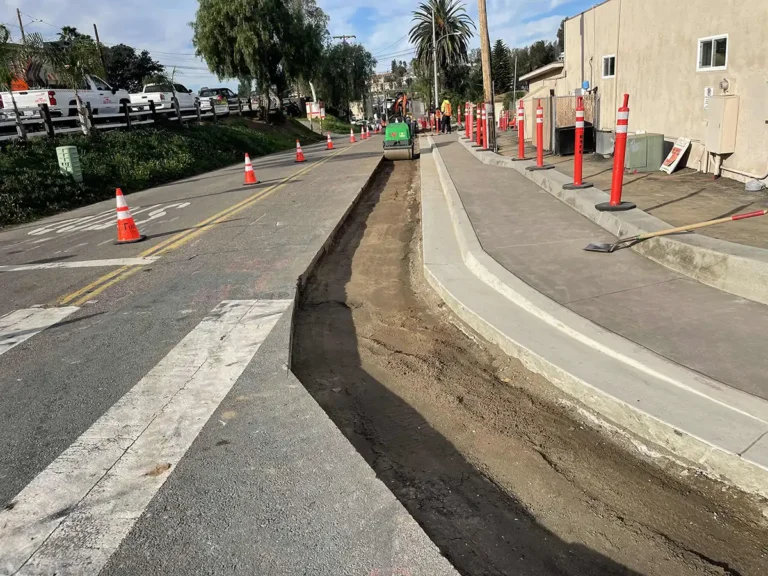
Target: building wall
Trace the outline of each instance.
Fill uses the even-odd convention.
[[[729,169],[764,178],[768,171],[768,36],[765,32],[768,21],[768,0],[701,0],[682,2],[663,0],[609,0],[566,21],[566,91],[557,94],[570,92],[581,85],[583,61],[584,79],[597,88],[601,99],[600,130],[612,130],[622,93],[630,94],[630,111],[629,130],[663,133],[668,140],[684,135],[694,141],[687,163],[690,167],[707,169],[707,156],[703,144],[707,127],[707,112],[704,108],[704,90],[713,87],[715,95],[722,94],[717,84],[725,78],[730,84],[728,94],[739,95],[740,103],[735,152],[724,159],[723,168],[725,176],[739,177]],[[699,38],[728,33],[727,69],[716,71],[697,71]],[[601,79],[602,56],[616,53],[616,76],[612,79]],[[584,55],[582,59],[582,21],[583,25]]]

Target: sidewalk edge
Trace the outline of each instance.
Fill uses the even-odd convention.
[[[768,305],[768,250],[738,244],[701,235],[691,235],[661,237],[647,240],[631,248],[647,258],[698,281],[726,292]],[[533,165],[531,161],[515,162],[509,158],[487,151],[475,149],[464,138],[458,137],[461,144],[481,162],[490,165],[513,169],[535,183],[540,187],[617,237],[626,237],[671,228],[671,225],[639,209],[626,212],[601,212],[595,209],[595,204],[608,201],[609,195],[600,189],[564,190],[563,185],[572,179],[556,170],[542,171],[527,171],[525,167]]]
[[[645,350],[617,335],[600,328],[539,293],[502,267],[483,251],[437,149],[429,139],[441,188],[448,206],[464,266],[475,276],[513,304],[598,352],[608,355],[669,384],[706,398],[723,408],[724,413],[731,411],[746,415],[764,424],[768,423],[768,403],[704,377]],[[716,445],[638,408],[589,383],[527,347],[523,342],[499,330],[489,321],[460,301],[438,277],[438,266],[427,263],[426,256],[423,264],[425,277],[430,285],[454,312],[481,335],[524,363],[529,369],[545,376],[548,380],[608,422],[608,427],[616,425],[650,443],[661,447],[707,474],[727,481],[745,491],[768,497],[768,466],[751,461],[735,452]],[[748,445],[740,453],[749,452]]]

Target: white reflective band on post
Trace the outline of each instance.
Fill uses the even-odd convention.
[[[543,118],[541,117],[537,117],[536,122],[538,124],[543,124]]]
[[[617,115],[617,120],[628,120],[629,114],[629,112],[627,111],[619,111]]]
[[[575,127],[583,129],[585,126],[585,125],[584,121],[576,121]]]
[[[576,112],[576,118],[577,120],[582,119],[584,119],[584,111],[578,110]]]
[[[625,125],[617,125],[616,128],[616,134],[626,134],[628,130],[628,127]]]

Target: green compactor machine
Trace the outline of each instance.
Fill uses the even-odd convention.
[[[417,158],[415,139],[418,124],[407,117],[408,101],[406,96],[400,93],[389,111],[389,115],[393,121],[384,127],[384,141],[383,146],[384,158],[391,161],[400,160],[412,160]]]

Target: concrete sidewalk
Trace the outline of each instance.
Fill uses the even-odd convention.
[[[692,370],[749,393],[768,399],[768,359],[763,352],[764,342],[768,340],[768,307],[700,284],[628,250],[604,254],[583,251],[589,242],[614,242],[612,235],[579,214],[516,172],[492,166],[483,166],[458,143],[438,141],[438,147],[484,249],[503,266],[527,283],[552,299],[594,322]],[[477,169],[483,169],[483,179],[477,177]]]
[[[656,237],[633,245],[631,249],[647,258],[709,286],[768,305],[768,250],[754,246],[695,233]],[[477,150],[462,135],[459,140],[468,151],[484,164],[503,167],[517,172],[615,236],[622,238],[669,229],[674,225],[640,209],[618,212],[602,212],[595,209],[596,204],[608,201],[609,193],[596,187],[578,190],[567,190],[562,187],[573,178],[557,170],[529,171],[525,169],[535,164],[533,160],[517,162],[508,157],[488,151]],[[732,235],[735,226],[745,231],[744,226],[761,226],[752,220],[766,222],[765,219],[758,218],[732,225],[726,230]],[[731,206],[724,212],[713,212],[716,216],[728,215],[743,211],[741,205]],[[557,157],[545,157],[545,162],[552,165],[559,161]],[[713,213],[699,210],[699,218],[707,219]],[[633,186],[633,193],[626,198],[634,201],[639,188]],[[666,205],[671,199],[661,196],[661,203]],[[654,202],[650,202],[649,211],[660,206]],[[697,217],[690,217],[685,223],[697,222]],[[727,225],[722,224],[715,227],[722,231]],[[758,207],[754,202],[746,205]]]
[[[427,278],[455,311],[480,332],[608,419],[745,487],[768,495],[768,453],[763,445],[768,428],[768,385],[764,376],[767,364],[760,350],[768,331],[768,308],[689,280],[628,250],[610,254],[586,253],[582,248],[590,241],[610,241],[612,236],[515,171],[483,164],[452,138],[437,137],[437,148],[430,153],[425,145],[422,167],[425,266]],[[436,201],[430,168],[433,156],[448,209]],[[744,461],[750,461],[745,470],[736,470]]]
[[[639,209],[675,226],[713,219],[742,212],[748,212],[768,207],[768,192],[746,192],[744,183],[726,178],[713,179],[713,175],[682,167],[670,175],[660,171],[624,174],[624,198],[637,204]],[[742,221],[737,225],[727,223],[697,230],[696,234],[758,248],[768,249],[768,217]],[[583,164],[583,180],[606,192],[611,188],[613,158],[606,158],[598,154],[585,154]],[[498,132],[499,155],[516,158],[518,153],[518,142],[517,131]],[[546,163],[554,165],[557,171],[572,178],[574,160],[573,156],[550,156]],[[526,147],[528,157],[535,158],[535,148],[528,140]]]

